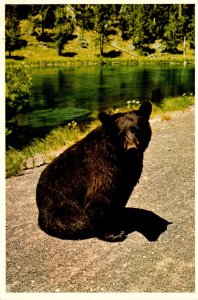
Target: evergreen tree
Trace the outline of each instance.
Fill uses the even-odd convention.
[[[6,10],[5,29],[6,47],[6,52],[7,50],[9,52],[9,56],[11,56],[12,51],[16,50],[16,49],[20,48],[20,30],[19,21],[17,18],[16,10],[16,6],[14,5],[6,5]]]
[[[134,46],[138,49],[143,49],[148,47],[148,44],[154,40],[153,29],[154,24],[153,23],[153,18],[152,14],[153,10],[153,5],[146,4],[129,5],[128,4],[122,6],[120,16],[120,26],[122,33],[123,40],[124,39],[131,39]]]
[[[164,28],[167,23],[167,21],[169,17],[169,5],[163,4],[154,4],[152,8],[151,19],[151,25],[152,37],[152,41],[154,41],[158,39],[162,39],[162,38],[164,34]]]
[[[102,55],[103,57],[104,51],[104,42],[109,40],[108,39],[109,34],[115,34],[115,32],[119,24],[119,22],[118,17],[121,6],[119,5],[106,5],[102,4],[104,5],[94,5],[95,21],[95,25],[94,30],[98,33],[100,49],[100,55]]]
[[[146,4],[142,5],[135,5],[135,9],[134,13],[135,19],[133,23],[133,43],[136,48],[141,49],[147,49],[150,42],[153,41],[152,30],[152,5]]]
[[[61,55],[64,47],[64,43],[65,45],[71,37],[74,31],[76,23],[75,16],[74,12],[73,12],[69,6],[65,5],[56,5],[55,16],[54,28],[53,29],[54,41],[56,42],[58,50],[58,54]]]
[[[119,24],[119,28],[121,31],[123,40],[129,40],[131,38],[132,34],[132,29],[133,11],[133,5],[129,5],[123,4],[121,7],[119,17],[120,22]]]
[[[180,3],[179,5],[175,4],[173,5],[169,5],[170,9],[169,10],[169,15],[168,22],[165,26],[165,29],[164,36],[167,46],[167,51],[172,53],[176,53],[178,52],[177,48],[178,44],[182,42],[184,37],[184,24],[185,18],[183,15],[182,10],[182,6]]]
[[[184,4],[183,7],[184,22],[183,27],[183,34],[186,38],[190,45],[194,50],[195,46],[195,5],[189,4]]]
[[[74,9],[77,23],[77,24],[81,29],[81,37],[79,38],[83,39],[84,31],[85,30],[93,30],[94,26],[94,5],[89,4],[85,5],[79,4],[72,5],[73,9]]]
[[[55,5],[31,5],[31,12],[29,18],[30,21],[33,25],[33,31],[34,33],[37,37],[37,39],[42,41],[46,41],[46,42],[51,40],[50,37],[48,29],[52,29],[54,25],[55,19],[55,12],[54,14],[55,9]]]

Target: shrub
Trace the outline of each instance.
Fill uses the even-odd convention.
[[[6,119],[8,120],[10,119],[22,110],[29,104],[29,100],[28,100],[30,93],[31,81],[31,77],[30,73],[29,68],[24,65],[22,65],[12,69],[11,68],[6,70]]]

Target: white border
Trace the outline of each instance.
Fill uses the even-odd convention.
[[[94,300],[99,300],[103,299],[114,300],[153,300],[154,299],[159,300],[157,299],[164,300],[197,300],[197,294],[195,293],[60,293],[62,294],[48,293],[8,293],[4,295],[2,296],[4,296],[3,300],[33,300],[37,299],[44,300],[55,300],[53,299],[62,300],[68,300],[66,299],[73,300]]]
[[[197,268],[196,267],[195,279],[195,293],[118,293],[62,293],[58,294],[52,293],[6,293],[5,276],[5,231],[1,229],[0,238],[0,254],[1,252],[0,261],[0,300],[27,300],[36,299],[47,300],[56,299],[60,300],[64,299],[79,299],[88,300],[92,299],[97,300],[103,299],[114,300],[127,300],[131,299],[138,300],[152,300],[156,299],[163,300],[198,300]],[[6,4],[67,4],[74,4],[76,1],[67,1],[59,0],[55,1],[47,0],[43,1],[29,0],[1,0],[0,5],[0,70],[1,68],[0,85],[1,105],[0,114],[0,151],[2,151],[0,162],[0,170],[5,170],[5,115],[4,113],[5,101],[3,101],[5,93],[5,35],[4,31],[5,17],[4,10]],[[195,4],[195,16],[196,28],[195,41],[197,41],[197,32],[198,2],[196,5],[196,1],[183,1],[175,0],[170,2],[170,0],[159,1],[145,1],[141,0],[137,1],[107,1],[103,0],[97,1],[98,0],[93,1],[84,0],[75,3],[82,4],[86,4],[90,3],[95,4],[154,4],[152,3],[161,4]],[[0,229],[5,228],[5,202],[1,197],[0,206]],[[5,201],[5,171],[0,172],[1,193]],[[195,78],[195,100],[198,90],[197,76]],[[197,44],[196,42],[195,53],[195,66],[197,66]],[[197,160],[195,154],[195,179],[197,176]],[[195,114],[197,114],[198,108],[196,100],[195,103]],[[195,221],[197,218],[197,203],[195,209]],[[195,130],[196,142],[197,140],[197,130],[195,125]],[[198,257],[197,250],[196,252],[196,266]],[[198,226],[196,221],[196,231],[197,233]],[[197,234],[196,236],[196,250],[197,248]],[[197,183],[196,185],[196,196],[197,194]],[[195,204],[197,201],[197,197],[195,197]],[[195,123],[197,125],[197,117]],[[195,67],[195,74],[197,73]]]
[[[4,0],[2,4],[28,4],[152,4],[156,3],[157,4],[196,4],[196,0],[192,1],[194,0],[175,0],[170,2],[170,0],[157,0],[159,1],[151,0],[142,0],[130,1],[124,0],[126,1],[120,0],[119,1],[113,0],[90,0],[79,1],[75,3],[75,0],[59,0],[55,1],[51,0],[42,0],[44,1],[38,0]]]

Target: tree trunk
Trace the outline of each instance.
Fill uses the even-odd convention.
[[[62,47],[63,49],[62,44],[62,42],[59,41],[58,44],[58,55],[61,56],[62,52]]]
[[[178,18],[180,19],[182,16],[182,4],[179,4]]]
[[[186,53],[186,37],[184,37],[183,46],[183,56],[185,59]]]
[[[41,35],[43,38],[44,34],[44,19],[43,10],[41,15],[42,17],[42,19],[41,26],[42,24],[41,29]]]
[[[103,34],[101,34],[100,39],[100,54],[102,57],[104,53],[103,52],[104,37]]]

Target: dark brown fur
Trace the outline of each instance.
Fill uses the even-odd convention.
[[[128,200],[133,189],[137,183],[141,175],[143,163],[143,154],[149,143],[151,136],[151,131],[149,123],[149,119],[152,108],[150,102],[144,102],[138,110],[126,113],[119,113],[111,115],[104,113],[99,114],[99,118],[102,124],[90,133],[84,138],[69,148],[57,158],[52,161],[41,174],[37,187],[36,196],[39,213],[39,222],[40,228],[50,235],[65,239],[77,239],[92,236],[96,236],[104,240],[111,241],[117,241],[122,240],[127,236],[119,224],[119,217],[120,209],[124,208]]]

